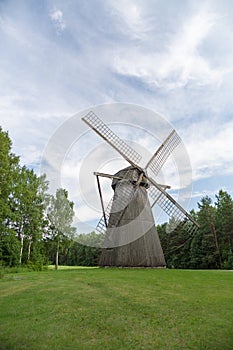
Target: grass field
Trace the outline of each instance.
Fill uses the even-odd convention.
[[[190,349],[233,350],[233,271],[199,271],[156,269],[83,269],[79,268],[54,271],[34,272],[7,274],[0,280],[0,350],[19,350],[60,349],[64,350],[81,349],[87,350],[120,349],[186,350]]]

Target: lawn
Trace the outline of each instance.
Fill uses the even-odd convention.
[[[121,349],[186,350],[190,349],[233,350],[233,271],[201,271],[154,269],[84,269],[80,268],[54,271],[34,272],[7,274],[0,280],[0,350],[30,350],[51,349],[74,350],[82,349],[86,350]]]

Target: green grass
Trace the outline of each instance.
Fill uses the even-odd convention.
[[[233,272],[227,271],[201,271],[150,269],[79,269],[54,270],[11,274],[6,274],[0,281],[0,350],[10,350],[71,349],[98,350],[122,349],[185,350],[191,349],[233,350]]]

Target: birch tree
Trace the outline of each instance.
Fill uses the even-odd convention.
[[[47,210],[47,216],[49,224],[50,232],[56,244],[55,261],[55,267],[57,271],[59,264],[59,253],[63,240],[67,237],[71,239],[74,235],[75,229],[72,225],[74,214],[73,206],[74,206],[73,202],[68,200],[68,193],[65,189],[59,188],[61,189],[57,189],[55,196],[51,195],[49,204]]]
[[[23,259],[23,253],[25,248],[27,249],[27,253],[25,253],[25,262],[30,260],[32,244],[37,242],[42,236],[43,231],[44,201],[45,191],[47,188],[47,184],[45,180],[45,176],[39,177],[35,174],[33,170],[28,169],[24,166],[19,169],[15,177],[14,188],[12,192],[12,197],[10,198],[11,212],[12,210],[11,219],[11,226],[16,233],[20,242],[19,264],[21,264]],[[28,245],[25,247],[25,242]]]

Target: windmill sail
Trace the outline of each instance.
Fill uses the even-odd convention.
[[[81,119],[108,143],[123,156],[125,160],[127,160],[131,165],[135,166],[139,163],[141,159],[141,155],[139,154],[134,150],[124,141],[115,134],[94,112],[90,111],[86,116]]]
[[[107,226],[108,224],[109,218],[112,206],[113,198],[114,197],[112,197],[105,210],[105,218],[104,215],[102,215],[102,216],[98,223],[96,227],[96,231],[101,234],[105,232],[106,230],[106,226],[105,219],[107,220]]]
[[[192,216],[185,211],[175,200],[172,196],[171,196],[164,190],[153,180],[149,177],[149,181],[154,185],[149,188],[149,196],[153,199],[153,203],[152,206],[156,204],[160,206],[166,213],[170,218],[174,218],[176,223],[185,225],[185,229],[186,227],[190,233],[197,229],[199,225],[196,222],[192,217]]]
[[[145,168],[146,169],[149,167],[153,172],[156,176],[158,174],[164,163],[165,163],[169,156],[173,151],[179,144],[181,140],[179,136],[174,129],[161,145],[152,157],[147,164]]]

